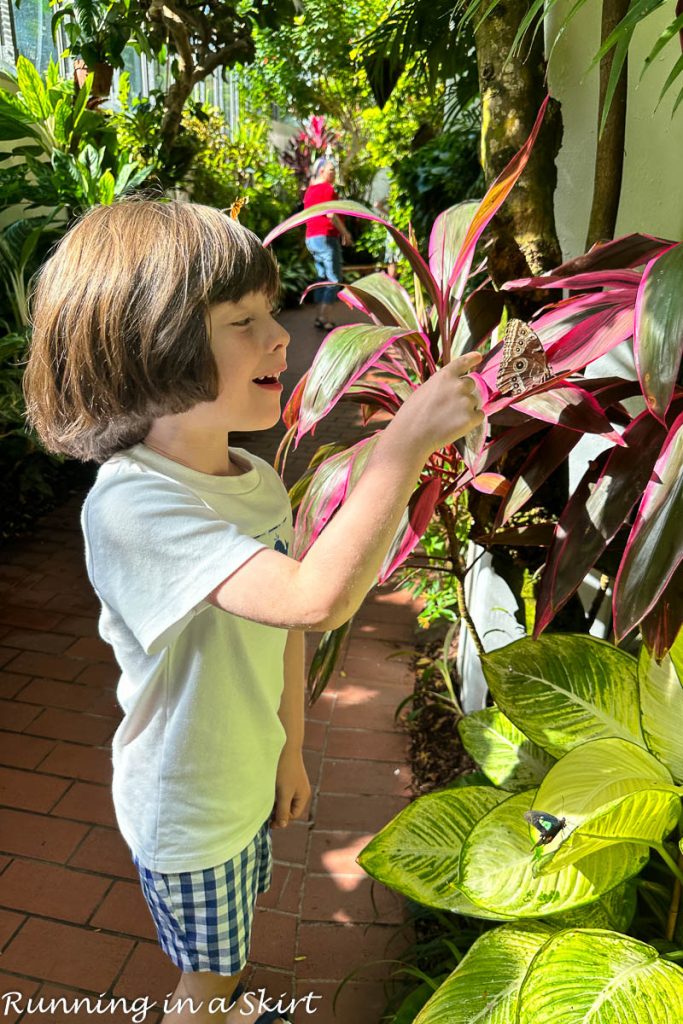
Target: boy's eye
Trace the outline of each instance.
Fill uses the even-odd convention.
[[[253,318],[252,317],[248,317],[242,320],[233,322],[232,321],[231,326],[242,327],[246,326],[252,322]]]

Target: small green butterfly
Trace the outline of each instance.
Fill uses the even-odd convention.
[[[565,828],[567,823],[565,817],[558,818],[547,812],[542,812],[531,810],[524,813],[524,819],[530,824],[537,829],[540,834],[538,842],[534,845],[534,849],[542,845],[548,845]]]

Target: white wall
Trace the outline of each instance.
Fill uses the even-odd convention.
[[[678,240],[683,234],[683,187],[680,182],[683,163],[683,103],[672,120],[671,112],[683,78],[674,83],[655,114],[654,109],[666,78],[681,52],[677,36],[667,44],[639,82],[645,58],[658,37],[674,16],[673,4],[665,4],[636,28],[629,52],[629,83],[624,170],[621,200],[615,235],[639,231]],[[587,72],[600,43],[600,3],[587,3],[573,19],[552,53],[548,73],[551,94],[561,102],[564,127],[563,145],[558,158],[558,183],[555,202],[557,226],[564,257],[568,258],[583,252],[592,199],[595,152],[597,138],[598,66]],[[555,40],[558,25],[573,4],[573,0],[561,0],[546,18],[546,42]]]

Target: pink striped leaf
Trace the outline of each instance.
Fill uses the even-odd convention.
[[[537,333],[541,332],[544,340],[549,346],[560,340],[573,328],[584,322],[587,318],[605,312],[613,312],[624,307],[634,307],[634,289],[611,289],[603,292],[590,292],[564,299],[544,307],[537,319],[531,324]]]
[[[440,290],[427,264],[406,236],[385,219],[379,216],[361,204],[353,201],[334,200],[309,207],[291,216],[271,230],[263,241],[264,246],[270,245],[274,240],[289,230],[302,225],[312,218],[332,213],[369,220],[382,225],[392,236],[396,244],[436,306],[441,309],[443,304]]]
[[[358,467],[355,480],[363,469],[379,437],[377,433],[368,438],[364,438],[349,448],[324,460],[317,468],[311,479],[305,495],[301,502],[296,520],[292,556],[301,561],[325,526],[343,503],[349,491],[349,485],[357,463]]]
[[[648,263],[643,274],[635,306],[634,356],[641,387],[650,411],[664,423],[680,367],[683,350],[683,244],[678,244]]]
[[[534,434],[546,428],[542,422],[527,418],[523,423],[505,431],[483,448],[478,471],[483,472],[494,466],[501,457]],[[476,472],[466,469],[458,478],[456,487],[452,490],[460,490],[470,484]]]
[[[439,214],[434,222],[429,241],[429,264],[431,272],[444,294],[454,285],[449,281],[457,258],[466,238],[468,230],[479,205],[476,200],[467,200],[451,207]],[[455,282],[455,290],[458,291],[458,282]]]
[[[408,509],[406,510],[378,575],[378,583],[384,583],[407,558],[416,547],[430,522],[441,493],[441,484],[437,478],[432,478],[419,485],[411,498]]]
[[[574,385],[567,384],[535,395],[527,396],[513,402],[512,407],[544,421],[584,433],[600,434],[617,445],[625,444],[620,434],[613,429],[612,425],[597,401],[587,390]]]
[[[287,402],[283,411],[282,418],[287,428],[291,428],[297,426],[300,413],[302,395],[307,381],[308,372],[307,370],[295,386]]]
[[[451,291],[457,285],[454,294],[458,302],[461,297],[474,254],[475,247],[483,231],[500,208],[521,175],[527,163],[541,126],[550,97],[548,94],[543,102],[529,136],[524,144],[489,188],[472,219],[450,273],[447,290]]]
[[[683,558],[683,436],[683,412],[675,420],[666,437],[643,495],[626,547],[616,580],[613,597],[615,636],[617,643],[652,610]]]
[[[578,371],[632,337],[633,333],[633,306],[622,306],[611,310],[599,313],[573,328],[564,336],[550,346],[547,351],[547,357],[553,368],[553,372],[564,374]]]
[[[545,289],[564,288],[571,290],[598,287],[629,287],[637,289],[642,276],[639,272],[631,270],[604,270],[567,276],[551,273],[537,277],[531,277],[505,282],[502,286],[503,290]]]
[[[543,572],[537,603],[537,611],[534,635],[538,636],[578,588],[586,575],[626,521],[649,479],[664,437],[664,428],[645,411],[623,432],[627,447],[616,447],[603,453],[592,463],[560,516]]]
[[[563,426],[556,426],[547,432],[540,443],[532,450],[512,481],[496,519],[496,526],[502,525],[518,512],[566,458],[581,438],[580,434]]]
[[[416,311],[408,292],[397,280],[382,272],[370,274],[351,284],[345,286],[343,292],[355,298],[359,308],[376,318],[380,324],[387,326],[393,325],[420,332],[424,327],[420,322]]]
[[[640,622],[640,629],[646,647],[655,658],[659,662],[673,646],[683,626],[683,564],[679,566],[650,613]]]
[[[338,298],[343,302],[351,309],[358,310],[372,319],[375,323],[380,324],[379,318],[371,313],[367,305],[360,298],[356,293],[348,290],[347,285],[338,292]]]
[[[313,291],[319,289],[334,286],[337,282],[325,281],[316,281],[305,288],[300,297],[299,302],[301,304],[305,301],[306,297]]]
[[[366,324],[356,324],[336,328],[328,334],[318,351],[307,374],[307,380],[302,394],[297,442],[335,406],[352,384],[377,362],[381,356],[398,338],[416,333],[409,330],[398,330],[394,327],[382,327]]]
[[[586,253],[565,262],[553,270],[554,274],[563,276],[595,270],[632,267],[642,265],[659,253],[670,247],[674,243],[657,237],[635,233],[604,243],[597,243]]]

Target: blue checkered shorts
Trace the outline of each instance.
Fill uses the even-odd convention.
[[[247,962],[255,903],[258,893],[269,889],[272,872],[272,855],[269,823],[265,822],[252,841],[236,856],[222,864],[201,870],[168,874],[150,870],[140,864],[133,854],[133,860],[139,873],[142,891],[153,918],[161,948],[183,972],[209,971],[224,975],[233,975],[242,970]]]

